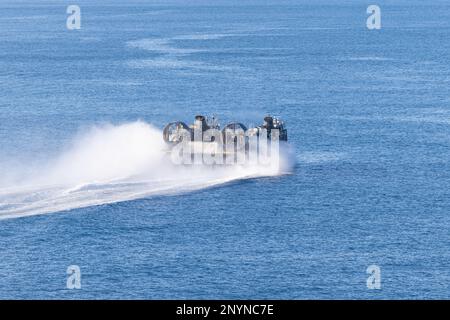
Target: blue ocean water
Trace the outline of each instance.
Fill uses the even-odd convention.
[[[0,298],[137,298],[142,299],[198,298],[361,299],[450,298],[450,81],[450,8],[447,1],[376,1],[382,11],[382,30],[367,30],[367,1],[295,1],[235,2],[180,1],[171,3],[76,1],[81,9],[81,30],[66,30],[67,1],[0,1],[0,217],[12,212],[16,216],[0,220]],[[179,119],[189,122],[197,113],[216,114],[223,124],[233,120],[257,125],[266,113],[278,114],[287,122],[290,142],[295,151],[296,164],[288,175],[248,177],[245,172],[226,172],[217,176],[198,172],[188,172],[180,186],[178,176],[154,185],[163,189],[151,195],[135,184],[113,184],[128,175],[141,175],[142,160],[152,156],[144,151],[153,146],[164,124]],[[78,265],[82,271],[81,290],[66,289],[67,266]],[[368,290],[366,267],[374,264],[381,268],[381,290]],[[74,186],[73,191],[55,189],[44,182],[76,182],[80,176],[91,184]],[[40,181],[32,189],[23,183],[32,177]]]

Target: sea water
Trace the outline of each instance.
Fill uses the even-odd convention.
[[[366,25],[368,4],[363,1],[188,1],[155,2],[133,1],[0,1],[0,298],[135,298],[158,299],[178,298],[373,299],[396,298],[449,298],[450,292],[450,67],[450,9],[447,1],[378,1],[382,17],[380,30],[369,30]],[[217,115],[222,125],[234,121],[257,126],[268,112],[285,120],[295,160],[287,172],[269,172],[262,168],[169,168],[159,152],[164,148],[161,131],[165,124],[178,119],[190,123],[196,114]],[[81,8],[81,29],[68,31],[66,8],[73,3]],[[381,272],[381,289],[369,289],[367,267],[377,265]],[[68,289],[68,266],[78,266],[81,274],[80,289]]]

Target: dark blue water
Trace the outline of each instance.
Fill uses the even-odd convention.
[[[0,298],[290,298],[354,298],[450,298],[450,65],[450,7],[447,1],[378,1],[382,11],[382,30],[367,30],[366,23],[368,1],[317,1],[241,3],[176,2],[169,4],[80,1],[82,22],[80,30],[66,30],[66,2],[0,2],[0,179],[3,190],[16,186],[17,178],[31,174],[68,149],[73,138],[94,125],[134,123],[140,120],[161,129],[166,122],[181,119],[187,122],[197,113],[217,114],[224,124],[232,120],[257,124],[266,113],[277,114],[287,121],[290,143],[295,149],[296,164],[291,174],[251,179],[233,178],[224,183],[175,194],[160,194],[129,201],[108,203],[71,210],[0,220]],[[81,290],[66,289],[67,267],[73,264],[81,266]],[[381,290],[368,290],[366,268],[372,264],[381,266]],[[1,197],[0,212],[14,205],[15,198]],[[26,204],[33,204],[40,193],[34,190]]]

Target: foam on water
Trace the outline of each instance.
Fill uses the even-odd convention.
[[[204,165],[196,166],[178,166],[171,163],[168,159],[160,130],[144,122],[134,122],[116,126],[110,125],[93,128],[75,138],[72,144],[59,156],[53,159],[36,173],[21,178],[0,189],[0,219],[33,215],[136,199],[156,195],[179,193],[208,187],[236,180],[255,177],[277,175],[288,171],[290,167],[283,158],[280,166],[262,165],[240,165],[213,167]]]
[[[176,47],[171,44],[171,39],[149,38],[144,39],[134,40],[127,43],[128,46],[132,48],[136,48],[149,51],[161,53],[163,54],[182,55],[200,52],[203,51],[199,49],[179,48]]]

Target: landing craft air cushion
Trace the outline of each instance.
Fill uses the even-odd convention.
[[[237,154],[241,151],[244,155],[248,155],[251,150],[258,152],[260,148],[266,147],[274,140],[287,142],[287,131],[284,122],[277,118],[270,116],[266,116],[262,125],[248,129],[244,124],[237,122],[233,122],[228,124],[221,129],[219,123],[215,117],[208,118],[202,115],[197,115],[193,124],[189,126],[185,123],[180,121],[172,122],[166,125],[163,130],[163,138],[168,147],[167,151],[170,152],[183,141],[192,150],[192,154],[200,153],[205,154],[223,154],[224,158]]]

